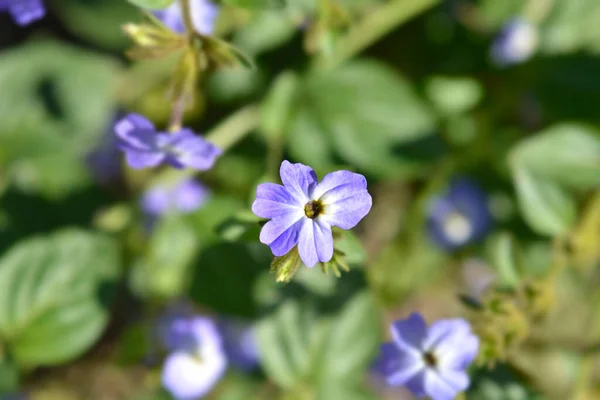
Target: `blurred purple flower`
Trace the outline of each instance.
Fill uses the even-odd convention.
[[[256,368],[259,363],[259,353],[255,335],[254,327],[248,322],[236,319],[229,318],[225,318],[219,321],[218,326],[222,335],[227,356],[231,364],[244,371],[250,371]]]
[[[8,10],[17,24],[24,26],[29,24],[44,17],[46,11],[42,0],[0,0],[0,11]]]
[[[108,183],[116,179],[121,176],[121,159],[120,154],[117,148],[117,139],[112,132],[113,122],[110,129],[107,129],[106,131],[101,137],[97,145],[92,151],[88,153],[85,159],[86,164],[94,178],[101,183]]]
[[[190,0],[192,22],[197,32],[204,35],[211,35],[214,29],[214,25],[219,12],[219,7],[210,0]],[[153,11],[153,14],[172,30],[179,33],[185,33],[185,27],[181,7],[180,0],[175,0],[170,6],[164,9]]]
[[[199,398],[207,394],[221,378],[227,367],[227,358],[223,348],[221,336],[215,324],[211,319],[203,317],[194,317],[190,318],[176,318],[171,321],[170,329],[165,336],[165,344],[172,351],[167,357],[164,364],[162,374],[162,383],[166,390],[177,400],[191,400]]]
[[[125,152],[127,163],[134,169],[153,167],[165,162],[178,169],[189,167],[199,170],[207,170],[213,166],[217,157],[223,153],[220,149],[203,138],[195,135],[191,130],[184,128],[171,134],[167,133],[157,132],[152,123],[143,116],[136,114],[130,114],[115,124],[115,132],[119,140],[118,147]]]
[[[252,206],[253,212],[260,217],[272,219],[263,226],[260,235],[260,242],[269,245],[275,256],[284,256],[297,245],[300,257],[307,267],[312,268],[318,262],[326,262],[332,259],[334,248],[331,226],[336,226],[345,229],[352,229],[370,210],[373,201],[367,190],[367,183],[365,177],[359,174],[347,171],[337,171],[326,175],[319,184],[314,171],[309,167],[299,163],[293,164],[286,160],[281,165],[280,174],[283,185],[265,183],[258,186],[256,199]]]
[[[450,182],[447,192],[433,199],[429,206],[427,226],[429,234],[438,245],[449,250],[456,249],[482,237],[489,231],[492,220],[485,193],[472,181],[465,179],[460,179]]]
[[[147,190],[142,196],[140,201],[143,211],[150,216],[158,216],[170,213],[190,213],[201,207],[207,201],[209,194],[209,190],[203,185],[193,179],[189,178],[178,182],[173,185],[157,185]]]
[[[392,342],[384,343],[381,347],[380,354],[375,366],[376,371],[385,377],[387,384],[395,387],[404,386],[418,397],[428,396],[434,400],[452,400],[459,392],[463,391],[468,387],[470,382],[466,369],[473,361],[477,355],[479,347],[479,338],[472,333],[470,325],[464,319],[450,319],[437,321],[428,328],[421,314],[413,313],[407,319],[396,321],[391,327]]]
[[[503,67],[508,66],[526,61],[532,56],[536,49],[538,44],[538,34],[536,26],[521,18],[514,18],[505,24],[493,42],[491,49],[491,57],[493,62],[497,65]]]

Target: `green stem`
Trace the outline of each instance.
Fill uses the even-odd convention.
[[[587,398],[586,395],[588,391],[593,372],[593,368],[594,362],[597,358],[597,353],[592,351],[584,353],[582,362],[581,362],[576,382],[572,394],[570,398],[574,400],[581,400]],[[594,302],[590,303],[595,305],[588,332],[592,340],[596,340],[600,334],[600,290],[596,289],[596,292],[593,297]]]
[[[196,33],[191,13],[191,0],[180,0],[181,2],[182,15],[184,24],[185,25],[186,33],[191,41]]]
[[[218,146],[221,150],[225,151],[245,137],[249,133],[255,129],[258,125],[260,120],[260,110],[258,106],[253,103],[240,109],[230,116],[224,121],[213,129],[205,138]]]
[[[325,56],[321,55],[314,60],[314,66],[318,68],[333,68],[343,63],[370,46],[389,33],[402,23],[433,6],[439,3],[442,0],[396,0],[385,4],[352,27],[344,37],[340,39],[333,55],[329,56]]]

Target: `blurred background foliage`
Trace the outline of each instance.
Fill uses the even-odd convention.
[[[172,112],[166,94],[177,57],[131,62],[123,53],[131,45],[120,26],[141,20],[141,9],[152,1],[98,0],[51,0],[46,18],[24,29],[13,24],[8,14],[0,14],[0,391],[2,399],[20,393],[34,399],[168,399],[158,375],[162,355],[153,338],[154,320],[172,303],[184,299],[204,314],[242,318],[255,326],[261,368],[249,374],[232,368],[207,398],[223,400],[251,399],[324,400],[411,399],[407,391],[384,388],[367,372],[391,321],[418,310],[429,319],[461,315],[469,317],[483,341],[479,364],[473,371],[473,386],[463,398],[477,400],[600,399],[600,228],[600,3],[596,0],[336,0],[222,0],[216,33],[253,59],[254,68],[222,68],[201,76],[194,108],[185,113],[185,123],[227,148],[215,168],[200,176],[212,192],[209,201],[194,212],[151,219],[140,210],[139,199],[145,188],[189,175],[179,171],[128,170],[115,146],[111,125],[126,111],[140,112],[164,128]],[[301,267],[293,282],[281,286],[268,271],[272,252],[258,241],[259,223],[248,210],[259,182],[278,181],[278,169],[283,158],[313,166],[319,176],[341,168],[365,174],[375,203],[370,215],[341,242],[351,268],[339,278]],[[467,176],[485,191],[492,227],[470,244],[451,249],[438,245],[427,230],[431,199],[444,192],[453,178]],[[519,15],[535,24],[539,36],[533,57],[524,63],[502,68],[490,61],[490,48],[501,27]]]

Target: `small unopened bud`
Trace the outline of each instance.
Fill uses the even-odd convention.
[[[277,282],[281,282],[286,283],[291,281],[295,275],[298,269],[302,262],[299,255],[297,246],[285,255],[280,257],[275,257],[271,264],[271,272],[275,274]]]

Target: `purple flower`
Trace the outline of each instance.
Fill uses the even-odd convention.
[[[219,321],[218,325],[224,341],[225,351],[231,364],[232,364],[244,371],[250,371],[256,368],[259,362],[259,353],[255,335],[254,327],[249,323],[241,320],[227,318]]]
[[[538,33],[536,27],[532,24],[521,18],[515,18],[506,23],[502,28],[500,32],[494,40],[491,49],[491,57],[493,62],[499,66],[508,66],[524,62],[530,58],[536,50],[538,43]]]
[[[211,35],[214,29],[214,24],[219,12],[219,7],[210,0],[190,0],[192,22],[197,32],[204,35]],[[170,6],[164,9],[153,11],[153,14],[172,30],[179,33],[185,33],[185,27],[181,7],[180,0],[175,0]]]
[[[8,10],[17,24],[24,26],[42,18],[45,15],[46,11],[42,0],[0,0],[0,10]]]
[[[189,213],[194,211],[203,205],[208,198],[209,192],[207,188],[193,179],[189,178],[178,182],[173,185],[157,185],[147,190],[143,195],[141,199],[141,206],[144,212],[152,216],[158,216],[170,213]]]
[[[384,376],[388,385],[396,387],[405,386],[415,395],[419,397],[429,396],[434,400],[452,400],[460,392],[465,390],[469,385],[469,377],[466,370],[478,354],[479,340],[471,331],[470,325],[464,319],[450,319],[437,321],[428,328],[421,314],[413,313],[408,319],[396,321],[391,327],[392,342],[384,343],[381,348],[379,357],[376,363],[376,371]]]
[[[305,265],[310,268],[318,262],[326,262],[332,259],[334,247],[331,227],[336,226],[345,229],[352,229],[370,210],[373,201],[367,190],[367,183],[364,176],[347,171],[337,171],[326,175],[319,184],[314,170],[300,163],[294,164],[284,160],[279,171],[283,185],[265,183],[258,186],[256,199],[252,206],[253,212],[260,217],[272,219],[263,226],[260,235],[260,242],[269,245],[275,256],[284,256],[297,245],[300,257]]]
[[[223,375],[227,367],[227,360],[218,329],[211,319],[203,317],[194,317],[192,318],[179,318],[171,320],[170,331],[166,336],[166,344],[172,351],[167,357],[164,364],[162,374],[162,384],[176,400],[189,400],[196,399],[205,395],[210,391]]]
[[[176,168],[190,167],[199,170],[208,170],[214,165],[216,159],[222,152],[221,150],[201,137],[195,135],[191,130],[184,128],[171,134],[156,131],[152,123],[143,116],[136,114],[130,114],[115,124],[115,132],[119,140],[118,146],[125,152],[127,163],[134,169],[153,167],[165,162]]]
[[[461,247],[484,236],[489,230],[492,221],[487,202],[487,197],[475,183],[466,179],[460,179],[451,182],[446,193],[435,198],[430,204],[427,221],[429,234],[438,245],[449,250]]]

